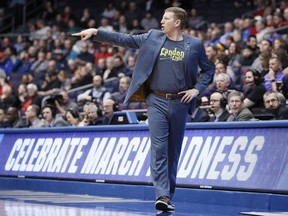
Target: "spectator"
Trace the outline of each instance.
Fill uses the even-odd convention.
[[[231,115],[227,120],[228,121],[248,121],[254,118],[253,114],[252,113],[248,108],[244,108],[244,96],[242,92],[236,91],[232,91],[228,96],[228,104]]]
[[[248,39],[246,43],[246,45],[250,47],[253,53],[253,55],[254,59],[259,56],[260,52],[259,47],[257,45],[257,39],[255,35],[249,35]]]
[[[283,104],[282,104],[277,92],[275,91],[267,91],[263,96],[263,97],[265,108],[274,114],[274,119],[279,120],[281,120],[288,119],[288,111],[287,107]]]
[[[73,101],[73,100],[69,98],[68,92],[64,90],[63,90],[58,94],[57,94],[59,99],[55,101],[55,103],[58,113],[65,114],[66,112],[66,110],[70,109],[74,110],[78,110],[78,104]]]
[[[272,43],[268,40],[265,39],[261,41],[259,47],[260,54],[266,51],[270,53],[271,53],[272,49]],[[251,65],[251,69],[257,70],[258,71],[262,71],[263,69],[261,64],[260,57],[258,57],[253,61],[252,65],[250,64]]]
[[[263,84],[263,77],[262,77],[260,72],[250,69],[246,72],[245,77],[246,83],[249,87],[247,91],[244,95],[245,99],[244,100],[244,107],[249,108],[253,113],[253,109],[255,108],[259,108],[263,107],[264,103],[263,102],[263,96],[266,91],[266,90]]]
[[[75,60],[75,63],[80,66],[84,66],[89,62],[94,63],[94,55],[88,52],[88,44],[87,42],[83,42],[81,46],[81,50],[79,54],[77,56]]]
[[[69,125],[72,126],[85,126],[81,123],[82,121],[79,111],[77,110],[79,109],[75,109],[72,108],[68,109],[67,110],[65,113],[65,118]]]
[[[109,25],[109,21],[108,19],[103,17],[100,22],[100,25],[98,29],[99,29],[110,32],[114,31],[113,26]]]
[[[128,88],[129,88],[131,82],[131,78],[128,76],[124,76],[120,78],[119,83],[119,92],[112,93],[111,97],[118,103],[119,103],[119,104],[124,102]]]
[[[217,53],[217,48],[211,45],[206,45],[208,46],[205,46],[206,55],[207,55],[209,61],[214,64],[216,59]]]
[[[114,29],[119,32],[123,33],[127,33],[128,31],[128,23],[125,16],[124,15],[120,15],[119,13],[119,19],[118,17],[117,21],[114,21],[113,25],[113,29]],[[115,17],[113,18],[115,19]],[[118,15],[118,12],[117,13]]]
[[[71,81],[71,88],[74,88],[91,84],[91,79],[92,81],[93,77],[91,73],[89,73],[88,69],[84,66],[80,66],[82,67],[78,67],[76,71],[74,72],[74,76],[72,76]]]
[[[108,2],[102,13],[102,16],[108,19],[109,20],[111,20],[114,16],[117,11],[117,9],[116,9],[114,4],[113,1],[108,1]]]
[[[5,127],[5,123],[4,125],[5,119],[5,109],[0,107],[0,128],[1,128]]]
[[[253,53],[253,49],[249,46],[245,46],[242,50],[241,54],[240,55],[239,62],[241,66],[241,67],[246,66],[250,66],[254,61],[256,59]]]
[[[232,36],[233,34],[233,28],[234,28],[232,23],[230,22],[226,22],[224,25],[224,34],[220,36],[220,38],[219,42],[224,45],[227,46],[226,41],[227,36]]]
[[[94,102],[88,104],[86,109],[85,112],[85,116],[81,124],[83,124],[87,126],[101,125],[103,124],[103,120],[102,117],[99,116],[99,108]]]
[[[202,16],[199,16],[196,8],[192,8],[190,11],[189,15],[188,13],[187,22],[187,26],[192,29],[197,29],[198,25],[204,20]]]
[[[224,94],[220,92],[215,92],[211,94],[210,99],[211,111],[213,112],[213,116],[211,118],[210,116],[209,122],[226,122],[230,115],[230,114],[227,109],[227,105],[228,103],[226,94]]]
[[[26,111],[29,105],[35,104],[41,108],[41,105],[42,99],[38,94],[38,90],[37,86],[33,83],[27,85],[27,96],[28,96],[25,100],[21,108],[22,113],[23,112]]]
[[[6,54],[2,51],[0,51],[0,69],[4,70],[6,75],[6,76],[10,76],[13,71],[14,65],[11,59],[7,58]]]
[[[93,88],[89,89],[83,93],[77,96],[77,102],[80,103],[88,101],[95,102],[99,104],[102,104],[104,100],[105,100],[111,97],[111,93],[107,91],[105,87],[104,88],[103,83],[104,85],[102,77],[98,75],[95,75],[93,78]]]
[[[279,59],[280,58],[274,58],[272,57],[269,61],[269,73],[264,76],[264,84],[267,91],[270,90],[271,92],[271,90],[275,91],[279,91],[279,89],[276,84],[278,82],[282,83],[282,80],[284,76],[282,69],[282,65]]]
[[[49,128],[50,127],[59,127],[68,126],[68,124],[62,117],[62,115],[57,115],[57,111],[56,111],[55,107],[54,107],[50,105],[45,105],[42,109],[42,115],[46,122]]]
[[[98,61],[98,63],[96,65],[96,75],[101,75],[99,76],[103,77],[104,72],[106,69],[106,60],[104,58],[100,58]]]
[[[21,108],[25,102],[28,95],[27,94],[27,85],[22,83],[18,86],[17,91],[16,95],[15,93],[16,99],[17,106],[15,107]]]
[[[202,100],[202,98],[197,98],[196,103],[196,107],[194,111],[191,115],[191,116],[188,117],[188,122],[208,122],[210,117],[208,111],[207,113],[207,109],[203,109],[200,107]]]
[[[31,67],[31,71],[34,75],[35,76],[40,77],[40,79],[44,77],[45,76],[44,74],[46,70],[47,72],[48,68],[48,62],[46,58],[46,54],[43,51],[39,51],[41,52],[38,52],[37,56],[38,56],[36,61],[32,63]]]
[[[103,112],[104,116],[103,120],[103,124],[106,125],[110,124],[110,122],[113,116],[113,113],[116,111],[118,111],[117,105],[118,107],[118,105],[116,101],[110,98],[103,100]]]
[[[141,19],[140,23],[143,28],[145,31],[149,31],[151,29],[158,29],[159,27],[159,21],[154,17],[152,12],[150,11],[146,11],[145,16],[145,17]]]
[[[4,127],[7,128],[20,128],[24,127],[23,121],[21,120],[19,112],[17,108],[18,107],[9,107],[6,112],[6,118],[4,122]]]
[[[89,26],[87,24],[90,19],[93,18],[91,14],[91,12],[89,8],[84,8],[82,12],[82,14],[80,20],[80,27],[85,29],[86,28]]]
[[[113,53],[109,51],[109,44],[107,43],[101,43],[100,46],[99,54],[98,52],[95,57],[95,62],[98,63],[99,59],[104,58],[102,59],[107,59],[107,58],[112,56],[113,54]]]
[[[15,107],[16,105],[16,100],[14,95],[13,94],[13,90],[11,86],[6,84],[2,88],[2,94],[0,96],[0,107],[5,108],[3,109],[8,109],[10,107]]]
[[[40,119],[39,117],[40,113],[41,110],[39,106],[35,104],[33,104],[28,106],[26,111],[25,114],[26,119],[27,123],[27,125],[26,126],[30,128],[38,128],[47,127],[47,124],[44,119]]]

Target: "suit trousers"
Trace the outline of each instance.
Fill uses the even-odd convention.
[[[176,99],[166,99],[155,95],[152,93],[148,95],[146,102],[148,106],[148,120],[151,143],[151,148],[150,167],[152,180],[155,190],[156,199],[164,195],[172,198],[175,191],[176,183],[177,169],[184,135],[185,131],[185,127],[187,122],[189,105],[181,103],[180,98]]]

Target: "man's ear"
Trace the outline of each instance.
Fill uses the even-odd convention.
[[[176,27],[181,26],[181,21],[179,19],[175,21],[175,25]]]

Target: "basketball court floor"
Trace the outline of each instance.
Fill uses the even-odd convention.
[[[228,216],[245,215],[279,216],[288,215],[288,212],[263,212],[259,209],[251,209],[243,207],[239,207],[223,205],[209,205],[181,202],[174,202],[176,209],[174,212],[165,213],[157,212],[154,208],[154,200],[147,200],[98,196],[73,194],[50,192],[44,192],[25,190],[8,190],[2,189],[0,192],[0,216],[90,216],[94,215],[101,216],[136,216],[169,215],[182,216],[186,215],[199,216]]]

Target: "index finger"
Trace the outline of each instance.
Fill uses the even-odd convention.
[[[81,36],[81,32],[77,33],[70,34],[73,36]]]

